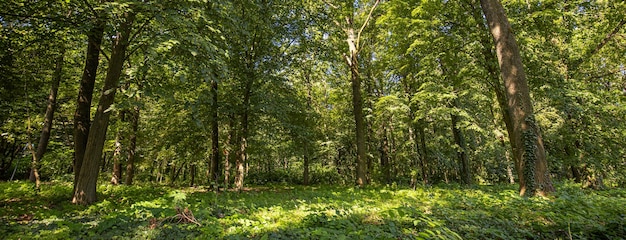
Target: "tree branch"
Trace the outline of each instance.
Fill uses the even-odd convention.
[[[360,44],[359,46],[360,38],[361,34],[364,29],[367,25],[370,20],[373,13],[373,12],[376,8],[380,2],[380,0],[376,0],[375,4],[371,8],[369,13],[368,16],[358,32],[355,45],[356,45],[359,50],[360,48]]]
[[[335,9],[339,9],[339,6],[334,5],[329,2],[326,0],[322,0],[324,3],[331,7]]]
[[[573,64],[572,69],[576,69],[582,64],[589,60],[589,59],[603,48],[620,30],[626,23],[626,19],[622,19],[614,29],[608,34],[607,35],[592,51],[584,55],[583,57]]]

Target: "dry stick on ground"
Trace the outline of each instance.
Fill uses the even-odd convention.
[[[193,214],[192,211],[187,208],[182,209],[178,207],[174,208],[176,209],[177,214],[174,216],[166,218],[160,222],[171,221],[175,221],[178,223],[193,223],[199,226],[202,226],[197,220]],[[155,228],[153,226],[157,225],[151,221],[151,228]]]

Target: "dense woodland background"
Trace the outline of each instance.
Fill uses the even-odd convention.
[[[467,184],[519,183],[520,172],[533,179],[527,158],[516,158],[507,125],[505,82],[484,8],[487,1],[469,0],[316,1],[258,0],[216,1],[184,0],[150,1],[64,0],[48,1],[3,0],[0,4],[0,179],[64,180],[74,182],[74,202],[93,203],[97,179],[115,184],[152,183],[218,186],[235,188],[277,182],[296,184],[394,184],[414,186],[457,182]],[[545,148],[548,181],[572,180],[594,188],[626,186],[626,7],[623,1],[501,0],[519,48],[532,103],[531,111]]]

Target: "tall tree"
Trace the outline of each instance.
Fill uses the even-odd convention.
[[[132,185],[134,176],[135,168],[135,163],[137,155],[136,153],[137,147],[137,139],[139,122],[140,112],[140,106],[134,106],[132,111],[131,118],[131,131],[129,139],[128,154],[128,158],[126,164],[126,174],[125,185]]]
[[[74,162],[73,166],[74,174],[74,192],[82,166],[91,122],[91,106],[99,62],[100,50],[104,32],[104,19],[98,11],[99,15],[93,16],[92,25],[91,29],[87,32],[87,49],[83,72],[80,82],[79,91],[77,101],[76,110],[74,114],[74,135]]]
[[[221,157],[219,147],[219,129],[218,106],[218,81],[216,75],[211,81],[211,107],[210,111],[211,125],[211,175],[212,173],[211,179],[216,186],[216,190],[219,189],[220,175],[221,177],[220,171]]]
[[[39,189],[40,185],[40,179],[38,166],[46,151],[48,146],[54,118],[54,114],[57,104],[57,98],[60,82],[62,78],[65,50],[63,46],[56,60],[56,67],[54,72],[45,114],[44,122],[36,152],[33,151],[32,162],[30,177],[30,181],[36,183],[36,189]]]
[[[512,131],[509,137],[513,150],[518,176],[520,180],[520,195],[532,196],[537,193],[542,195],[554,191],[551,180],[540,130],[534,116],[530,93],[522,60],[515,37],[502,5],[498,0],[480,0],[481,6],[486,17],[488,25],[494,41],[502,77],[504,81],[508,112],[512,123]]]
[[[74,195],[72,202],[78,204],[90,204],[96,201],[96,184],[98,176],[100,161],[103,149],[111,111],[109,109],[114,100],[123,66],[126,56],[126,51],[129,44],[129,40],[130,34],[135,17],[135,12],[129,11],[125,11],[122,15],[122,21],[113,43],[111,55],[102,93],[95,116],[90,128],[82,166],[76,184]]]
[[[345,18],[346,24],[341,24],[337,21],[334,23],[346,33],[346,41],[348,45],[348,52],[343,54],[344,59],[350,71],[350,79],[352,91],[352,97],[353,115],[355,123],[355,138],[357,150],[356,161],[356,184],[360,186],[367,184],[367,157],[366,134],[366,125],[363,113],[363,99],[361,89],[361,76],[359,70],[359,53],[362,47],[361,36],[365,28],[371,19],[373,13],[381,0],[376,0],[371,6],[368,14],[366,18],[360,26],[356,25],[355,20],[355,3],[349,2],[345,5],[341,6],[337,6],[327,2],[330,7],[341,10],[346,12]],[[347,8],[351,11],[346,11]]]

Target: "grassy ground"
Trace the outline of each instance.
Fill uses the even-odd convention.
[[[76,206],[69,203],[71,183],[57,182],[45,184],[39,194],[35,194],[31,183],[21,182],[0,183],[0,239],[65,239],[69,238],[92,239],[182,239],[186,238],[217,239],[452,239],[626,239],[626,189],[584,191],[572,184],[560,185],[556,194],[548,198],[521,198],[516,193],[515,186],[476,186],[469,188],[454,186],[440,186],[419,188],[415,190],[391,187],[369,187],[361,189],[348,187],[322,186],[307,187],[289,186],[253,187],[241,193],[229,192],[215,194],[202,188],[173,188],[155,185],[127,186],[101,185],[98,190],[100,202],[88,207]]]

